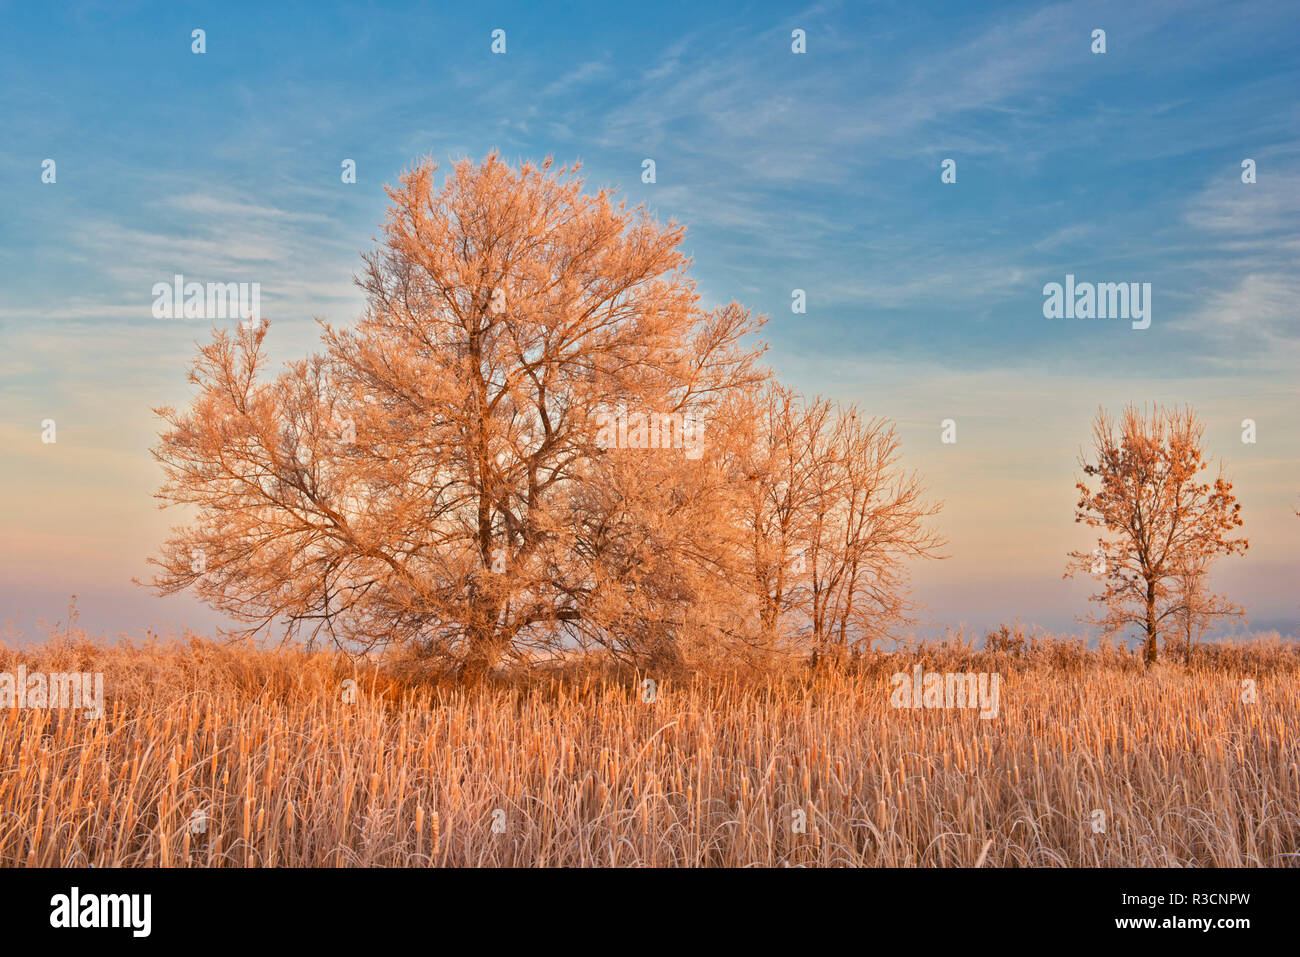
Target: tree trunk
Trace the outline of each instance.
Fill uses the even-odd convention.
[[[471,585],[471,600],[470,623],[465,636],[467,646],[460,670],[460,678],[467,683],[481,683],[496,665],[508,642],[498,631],[497,619],[500,607],[495,598],[487,598],[474,594],[477,590],[476,585]]]
[[[471,640],[469,647],[461,663],[460,676],[461,680],[468,684],[478,684],[486,679],[499,660],[501,650],[499,646],[488,640]]]
[[[1155,581],[1148,581],[1146,601],[1146,665],[1157,663],[1157,633],[1155,609],[1156,591]]]

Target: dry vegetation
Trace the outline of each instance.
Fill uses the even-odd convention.
[[[110,647],[73,635],[19,652],[0,646],[0,670],[103,671],[106,718],[93,722],[75,710],[0,710],[0,865],[55,866],[837,865],[966,866],[1293,865],[1300,840],[1299,647],[1294,643],[1199,647],[1190,668],[1168,664],[1147,670],[1135,654],[1055,641],[1030,642],[1016,651],[974,651],[957,643],[762,677],[719,676],[660,681],[655,702],[643,702],[639,676],[579,667],[468,691],[416,673],[401,662],[359,667],[339,654],[244,650],[204,641]],[[889,675],[919,660],[930,670],[1000,672],[1001,715],[984,721],[973,712],[892,710],[888,704]],[[1258,702],[1242,703],[1242,678],[1257,682]],[[1106,832],[1093,833],[1093,809],[1106,812]],[[357,680],[355,702],[344,701],[346,678]],[[799,808],[808,816],[805,834],[792,827]],[[200,808],[207,818],[201,834],[189,825]],[[502,833],[493,832],[495,810],[504,810]]]

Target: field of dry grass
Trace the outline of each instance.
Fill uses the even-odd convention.
[[[78,710],[0,709],[0,864],[37,866],[668,865],[1112,866],[1143,865],[1292,866],[1300,849],[1300,652],[1295,644],[1205,649],[1189,668],[1167,664],[1149,674],[1131,655],[1048,641],[1019,654],[942,647],[765,677],[660,679],[653,701],[645,701],[639,678],[588,670],[468,691],[418,678],[408,667],[358,667],[340,655],[234,649],[204,641],[111,648],[72,636],[20,652],[0,646],[0,670],[104,672],[106,716],[90,721]],[[973,711],[893,709],[889,703],[890,675],[919,661],[929,670],[997,672],[1002,677],[999,715],[984,721]],[[1243,678],[1255,682],[1257,701],[1243,702]]]

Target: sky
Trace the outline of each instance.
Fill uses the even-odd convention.
[[[1082,635],[1088,583],[1062,580],[1068,551],[1092,546],[1073,516],[1078,465],[1097,409],[1152,402],[1193,404],[1242,501],[1250,552],[1221,562],[1213,584],[1246,607],[1252,629],[1294,633],[1300,614],[1297,592],[1300,294],[1300,5],[1288,2],[1176,3],[462,4],[0,3],[0,619],[12,635],[40,636],[76,595],[81,625],[106,634],[213,630],[221,618],[185,595],[161,598],[132,583],[180,515],[156,509],[155,406],[187,404],[186,366],[210,321],[153,318],[153,285],[178,273],[196,281],[259,282],[273,361],[302,356],[318,345],[316,316],[343,325],[359,316],[363,298],[351,281],[384,216],[384,187],[425,154],[442,162],[488,154],[581,163],[586,180],[687,226],[685,245],[706,307],[736,300],[769,316],[767,360],[786,383],[896,421],[905,459],[941,501],[947,558],[912,569],[925,628],[983,630],[1006,620]],[[1076,281],[1151,283],[1150,328],[1119,319],[1046,318],[1044,286]],[[805,291],[806,313],[792,312],[792,290]],[[42,442],[44,419],[55,420],[57,442]],[[206,53],[193,53],[193,30],[205,30]],[[1256,442],[1242,442],[1243,419],[1255,421]],[[956,442],[941,441],[944,419],[956,423]],[[356,183],[343,183],[343,161],[355,161]],[[492,52],[493,30],[504,30],[505,53]],[[655,182],[643,182],[643,160],[654,159]]]

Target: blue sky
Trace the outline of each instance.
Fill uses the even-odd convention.
[[[157,428],[149,407],[186,401],[185,364],[207,324],[153,319],[151,287],[178,272],[201,281],[259,281],[275,358],[300,355],[315,343],[314,315],[345,323],[362,304],[350,279],[384,212],[383,186],[421,155],[580,158],[589,186],[608,185],[689,227],[686,243],[706,303],[738,300],[769,315],[770,361],[786,381],[898,420],[907,457],[945,502],[951,559],[916,570],[916,591],[935,622],[983,627],[1014,617],[1064,630],[1084,608],[1081,586],[1060,581],[1066,551],[1083,543],[1071,519],[1075,461],[1096,408],[1134,401],[1192,402],[1203,415],[1210,450],[1226,459],[1243,500],[1252,554],[1223,564],[1221,585],[1250,608],[1253,626],[1291,631],[1297,616],[1297,386],[1300,229],[1300,6],[1250,3],[933,4],[194,4],[85,3],[54,7],[0,2],[0,436],[8,463],[0,474],[1,618],[57,618],[75,590],[88,625],[112,630],[211,624],[214,618],[183,597],[161,601],[129,584],[169,522],[149,502],[160,475],[147,452]],[[1087,281],[1152,283],[1152,324],[1043,318],[1043,286],[1070,274]],[[41,419],[57,419],[58,445],[39,443]],[[939,443],[941,419],[958,421],[957,445]],[[1258,443],[1240,443],[1240,421],[1257,420]],[[793,288],[807,290],[808,314],[790,313]],[[1256,160],[1258,182],[1241,183],[1242,159]],[[357,183],[340,182],[342,160],[356,160]],[[206,30],[206,54],[191,53],[192,29]],[[791,53],[793,29],[806,30],[807,54]],[[506,30],[506,54],[490,52],[492,30]],[[57,161],[57,183],[41,183],[43,159]],[[940,163],[955,160],[957,183],[940,183]],[[1106,30],[1106,53],[1090,52],[1092,30]],[[643,159],[655,159],[657,182],[641,183]]]

